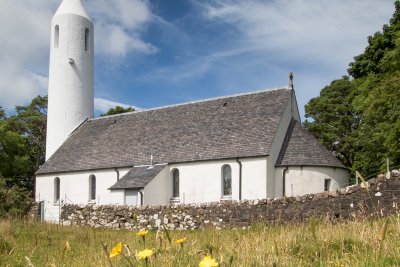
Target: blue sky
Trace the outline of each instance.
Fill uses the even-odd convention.
[[[382,28],[383,24],[387,23],[395,9],[391,0],[201,0],[81,0],[95,24],[95,106],[97,115],[115,105],[129,105],[145,109],[207,98],[265,89],[287,86],[289,71],[294,72],[294,83],[300,111],[304,115],[304,105],[332,80],[345,75],[348,64],[354,56],[360,54],[367,44],[367,37]],[[0,49],[4,52],[0,55],[0,104],[10,113],[15,105],[27,104],[34,96],[47,93],[50,28],[50,20],[62,0],[0,0]]]

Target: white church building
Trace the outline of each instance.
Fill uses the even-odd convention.
[[[46,221],[58,221],[61,203],[108,205],[164,205],[182,203],[198,203],[293,196],[332,190],[348,185],[349,171],[301,125],[295,93],[292,83],[286,88],[268,90],[204,100],[165,107],[97,118],[93,118],[93,59],[94,55],[93,24],[79,0],[64,0],[52,20],[48,101],[48,116],[46,150],[46,161],[36,174],[36,200],[44,203]]]

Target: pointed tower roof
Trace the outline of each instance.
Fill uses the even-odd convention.
[[[81,0],[63,0],[56,13],[55,16],[63,14],[75,14],[86,18],[90,20],[90,18],[87,13],[81,2]]]

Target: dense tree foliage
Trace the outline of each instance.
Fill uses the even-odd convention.
[[[30,209],[32,207],[33,201],[31,194],[31,192],[25,189],[15,186],[10,187],[6,186],[6,181],[0,177],[0,218],[9,217],[22,216],[26,214]]]
[[[135,111],[135,109],[131,107],[125,108],[120,106],[116,106],[113,108],[111,108],[104,114],[99,115],[102,116],[100,117],[111,115],[121,114],[123,113]]]
[[[9,215],[16,215],[23,214],[31,203],[32,194],[34,185],[35,173],[44,162],[47,109],[47,97],[38,96],[27,106],[17,106],[15,109],[15,114],[8,117],[0,106],[0,216]]]
[[[28,153],[30,167],[25,181],[22,181],[25,188],[32,188],[34,179],[34,174],[44,162],[45,158],[46,123],[47,121],[47,96],[39,96],[34,98],[28,106],[16,106],[16,115],[9,117],[8,120],[13,130],[23,137]]]
[[[383,32],[378,32],[368,38],[368,45],[363,53],[355,57],[348,70],[352,80],[347,77],[334,81],[322,90],[319,97],[314,98],[305,106],[307,119],[305,125],[323,144],[342,160],[345,165],[359,171],[366,176],[372,176],[385,168],[386,157],[390,158],[391,164],[397,168],[400,164],[400,1],[395,1],[395,14],[388,25],[383,25]]]
[[[29,174],[30,165],[28,151],[27,147],[22,136],[18,133],[12,130],[9,124],[6,120],[2,120],[4,121],[0,121],[0,177],[5,177],[3,178],[9,188],[15,185],[24,186],[24,181],[28,180],[26,176]]]
[[[313,122],[305,121],[305,125],[316,137],[320,139],[322,143],[340,159],[346,166],[351,167],[353,161],[352,132],[359,126],[359,118],[355,112],[351,105],[351,98],[348,96],[353,89],[353,84],[346,75],[342,79],[333,81],[330,85],[323,88],[318,98],[311,99],[305,108],[305,117],[313,117]]]

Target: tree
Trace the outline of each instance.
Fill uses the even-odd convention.
[[[383,25],[383,31],[375,33],[374,36],[368,36],[368,45],[363,53],[353,58],[355,60],[349,64],[350,67],[347,72],[355,79],[363,77],[373,73],[375,74],[387,72],[388,65],[392,65],[394,59],[397,66],[399,62],[399,53],[389,53],[389,51],[394,51],[399,44],[400,18],[400,1],[395,1],[395,12],[388,25]]]
[[[341,159],[346,166],[351,166],[353,170],[359,170],[364,176],[372,177],[386,168],[386,157],[390,158],[392,166],[400,167],[400,1],[395,1],[396,10],[389,25],[383,25],[383,32],[378,32],[368,38],[368,45],[363,53],[355,57],[348,70],[349,74],[355,79],[351,80],[347,77],[334,81],[322,90],[320,96],[313,99],[306,105],[306,117],[311,120],[306,120],[305,125],[324,145]]]
[[[359,123],[359,117],[354,111],[351,105],[351,99],[349,96],[353,88],[352,84],[348,77],[344,76],[342,79],[333,81],[330,85],[322,89],[319,97],[311,99],[305,107],[305,117],[313,120],[306,120],[304,124],[307,129],[316,137],[320,139],[321,143],[336,155],[346,166],[350,167],[353,162],[353,149],[351,142],[354,132],[357,128]]]
[[[0,177],[4,177],[5,183],[6,181],[6,186],[11,187],[15,185],[22,186],[24,187],[27,182],[25,177],[30,170],[30,164],[27,147],[22,136],[20,136],[17,132],[13,131],[7,121],[0,121]]]
[[[22,137],[26,145],[27,151],[27,157],[29,158],[30,166],[29,170],[26,174],[26,180],[23,186],[24,188],[33,189],[33,184],[35,173],[44,162],[45,160],[46,125],[47,119],[47,96],[38,96],[33,99],[29,105],[25,106],[16,106],[16,115],[12,116],[8,119],[11,128]]]
[[[0,105],[0,121],[5,119],[6,117],[6,115],[4,110]]]
[[[352,103],[354,109],[358,112],[362,114],[362,123],[358,130],[358,136],[354,144],[357,148],[355,164],[353,168],[360,170],[370,175],[386,168],[386,158],[390,158],[392,166],[400,167],[400,71],[377,75],[368,75],[367,78],[354,80],[355,87],[357,88],[354,94],[356,95]]]
[[[111,108],[104,114],[99,115],[102,117],[104,116],[120,114],[130,112],[135,111],[135,109],[131,107],[123,108],[125,107],[118,106],[113,107],[115,108]]]

